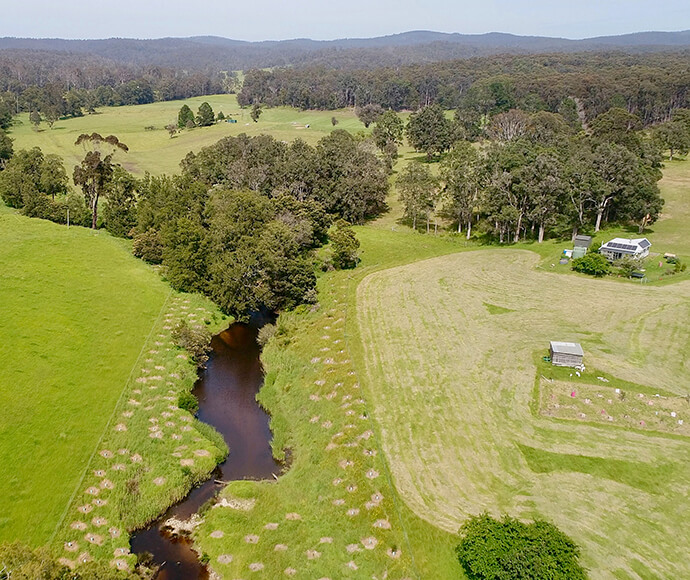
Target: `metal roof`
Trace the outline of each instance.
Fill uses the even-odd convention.
[[[574,241],[574,246],[577,247],[579,246],[588,248],[592,241],[592,237],[591,236],[583,235],[576,235]]]
[[[614,250],[620,253],[630,253],[634,254],[640,251],[651,247],[651,243],[646,238],[634,239],[615,238],[615,239],[609,241],[602,245],[601,248],[610,250]]]
[[[584,356],[583,350],[580,343],[551,341],[550,344],[552,352],[556,353],[560,353]]]

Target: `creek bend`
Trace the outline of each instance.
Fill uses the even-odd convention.
[[[209,572],[200,562],[189,538],[182,535],[174,536],[161,527],[170,518],[189,520],[203,504],[219,492],[224,485],[216,482],[245,479],[271,479],[281,472],[282,466],[273,458],[270,443],[272,436],[269,426],[269,416],[257,403],[255,397],[263,383],[263,371],[259,356],[260,350],[256,340],[259,327],[267,321],[256,317],[250,324],[234,323],[228,329],[213,337],[211,344],[212,350],[206,368],[201,372],[192,392],[199,401],[198,419],[213,426],[224,438],[230,449],[228,458],[216,468],[207,481],[192,490],[184,500],[174,506],[146,528],[135,532],[131,539],[132,552],[138,554],[150,552],[155,563],[162,566],[156,576],[156,580],[206,580]]]

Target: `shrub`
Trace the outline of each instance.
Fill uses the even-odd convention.
[[[198,328],[190,326],[187,322],[183,320],[176,325],[171,334],[177,345],[187,351],[199,368],[203,368],[209,357],[211,337],[210,331],[203,327]]]
[[[579,272],[599,277],[603,276],[609,273],[611,269],[611,266],[605,256],[595,253],[589,253],[584,256],[576,259],[572,261],[572,269]]]
[[[461,541],[456,548],[456,554],[467,575],[470,580],[500,580],[523,579],[580,580],[587,578],[585,570],[578,563],[579,549],[572,540],[552,524],[542,521],[526,524],[507,516],[501,521],[492,518],[487,514],[482,514],[467,521],[460,529]]]
[[[358,249],[360,244],[349,224],[344,220],[339,220],[335,225],[329,237],[331,242],[332,250],[332,260],[333,266],[337,269],[344,269],[353,268],[357,265],[358,259]]]
[[[257,342],[260,347],[264,347],[268,342],[274,335],[276,331],[276,326],[272,324],[265,324],[259,331],[257,337]]]
[[[627,256],[615,262],[616,267],[617,267],[620,274],[626,278],[630,278],[634,272],[638,270],[642,266],[642,262],[631,257]]]
[[[139,234],[134,237],[132,249],[133,255],[149,263],[158,264],[162,263],[162,255],[163,247],[159,232],[155,230],[151,229],[143,233]]]
[[[192,414],[196,414],[199,406],[197,398],[189,391],[182,391],[178,397],[178,401],[177,406],[181,409],[185,410]]]

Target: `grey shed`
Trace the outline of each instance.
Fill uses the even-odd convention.
[[[584,247],[586,250],[591,244],[592,240],[592,236],[582,235],[576,235],[574,241],[574,247]]]
[[[579,343],[550,341],[550,347],[551,361],[553,365],[575,367],[582,365],[584,354],[582,347]]]

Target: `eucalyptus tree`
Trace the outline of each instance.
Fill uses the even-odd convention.
[[[96,230],[98,223],[98,205],[100,197],[106,195],[112,179],[114,166],[113,159],[117,151],[128,152],[128,147],[115,136],[111,135],[104,137],[95,132],[91,134],[81,134],[77,139],[74,145],[82,145],[86,150],[85,156],[80,165],[74,166],[73,180],[75,185],[82,189],[86,203],[92,215],[91,227]]]
[[[454,147],[441,163],[441,176],[444,186],[444,212],[458,222],[458,233],[462,232],[463,225],[466,225],[466,238],[469,239],[471,235],[473,217],[477,213],[481,190],[484,184],[485,178],[484,166],[477,149],[470,143],[466,141],[457,142]]]
[[[437,201],[439,192],[438,181],[431,172],[427,164],[413,162],[406,166],[399,174],[396,183],[400,199],[404,206],[404,214],[406,218],[412,221],[412,227],[416,230],[418,219],[426,220],[427,232],[429,231],[429,222]]]

